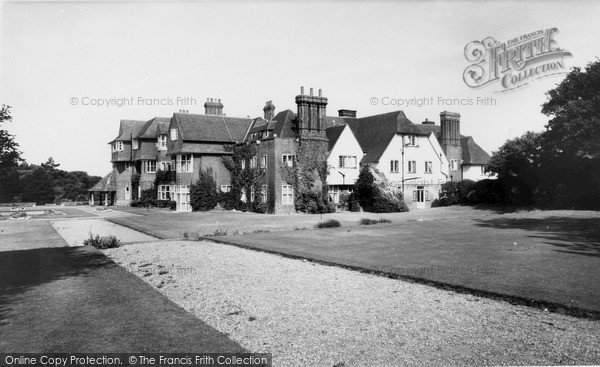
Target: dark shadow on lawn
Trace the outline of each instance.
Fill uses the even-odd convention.
[[[544,218],[514,218],[476,219],[477,226],[501,229],[519,229],[534,232],[530,237],[541,239],[545,243],[557,247],[554,251],[594,257],[600,257],[600,218],[576,218],[551,216]]]
[[[11,312],[10,304],[23,293],[30,289],[49,282],[74,276],[87,276],[95,272],[118,268],[119,267],[101,253],[85,247],[60,247],[56,248],[43,248],[27,250],[0,252],[0,325],[5,323]]]

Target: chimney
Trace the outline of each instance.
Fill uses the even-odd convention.
[[[429,121],[426,117],[425,121],[422,122],[423,125],[435,125],[435,122],[433,121]]]
[[[205,109],[205,114],[208,115],[223,115],[223,104],[221,103],[221,99],[211,98],[207,98],[207,100],[204,105]]]
[[[323,132],[326,126],[325,120],[326,118],[326,106],[328,102],[327,98],[322,96],[322,91],[319,89],[319,96],[314,96],[313,88],[310,88],[310,95],[304,95],[304,87],[301,87],[301,95],[296,96],[297,112],[297,118],[296,133],[299,135],[305,135],[305,136],[324,133]]]
[[[274,115],[275,107],[272,101],[267,101],[263,109],[264,113],[264,119],[267,121],[269,121],[273,119]]]
[[[442,145],[447,145],[460,146],[460,114],[458,113],[445,111],[440,113],[441,133],[441,140]]]
[[[341,117],[356,118],[357,111],[355,110],[344,109],[340,109],[339,111],[338,109],[338,116]]]

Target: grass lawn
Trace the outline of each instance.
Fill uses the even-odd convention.
[[[61,247],[68,245],[58,234],[48,220],[4,220],[0,222],[0,251],[21,250],[46,247]]]
[[[133,216],[106,218],[115,223],[138,230],[162,239],[179,239],[184,238],[183,233],[187,231],[197,232],[201,235],[211,235],[218,230],[226,230],[229,234],[236,233],[251,233],[255,231],[288,231],[297,229],[313,229],[317,223],[330,219],[339,220],[344,227],[351,226],[357,226],[360,219],[365,218],[386,218],[394,222],[438,220],[487,216],[496,214],[498,210],[494,208],[486,208],[475,210],[470,207],[433,208],[424,210],[416,210],[405,213],[378,214],[366,213],[336,213],[320,215],[294,214],[283,214],[271,215],[226,211],[219,211],[184,213],[179,213],[161,210],[149,210],[141,208],[113,208],[130,213],[141,214]]]
[[[534,215],[518,216],[498,216],[459,220],[410,222],[329,229],[248,234],[241,236],[214,237],[229,243],[347,266],[376,271],[460,289],[466,289],[488,295],[505,297],[523,303],[547,307],[553,310],[597,318],[600,314],[600,217],[548,216],[540,212]]]
[[[140,279],[114,263],[93,247],[56,247],[0,252],[0,352],[6,353],[45,352],[78,352],[99,353],[124,352],[246,352],[241,346],[176,305]]]

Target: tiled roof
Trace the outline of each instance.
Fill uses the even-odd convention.
[[[338,125],[327,128],[325,131],[329,144],[328,148],[330,152],[331,150],[341,135],[346,125]]]
[[[184,143],[180,147],[176,148],[169,152],[171,154],[217,154],[219,155],[228,154],[226,155],[233,154],[229,151],[225,150],[223,144],[209,144],[205,143],[201,144],[193,143]]]
[[[119,135],[114,139],[110,143],[117,141],[129,141],[139,133],[142,128],[146,123],[145,121],[129,120],[120,120]]]
[[[417,125],[419,129],[428,134],[434,133],[435,137],[440,141],[441,133],[441,126],[432,124],[420,124],[422,125]]]
[[[92,192],[107,192],[116,191],[116,187],[112,172],[111,172],[90,189],[87,191]]]
[[[361,163],[377,163],[393,137],[397,134],[428,135],[410,121],[406,117],[402,111],[395,111],[395,112],[359,118],[347,118],[343,120],[350,126],[354,134],[366,155],[362,159]]]
[[[242,141],[252,121],[250,118],[237,118],[218,115],[204,115],[186,114],[174,113],[173,117],[179,127],[181,139],[185,141],[225,142],[231,142]]]
[[[146,122],[137,135],[134,136],[134,139],[155,139],[159,134],[158,127],[160,123],[166,123],[168,128],[168,123],[170,122],[170,118],[156,117]]]
[[[466,137],[462,137],[461,139],[462,156],[462,164],[465,165],[473,164],[478,165],[484,165],[488,163],[491,158],[491,156],[477,144],[471,136]]]

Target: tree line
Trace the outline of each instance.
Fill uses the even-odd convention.
[[[102,178],[97,176],[91,176],[82,171],[65,171],[58,168],[60,166],[51,156],[46,162],[39,165],[31,164],[22,159],[18,144],[13,136],[4,129],[0,130],[0,203],[9,203],[32,202],[39,204],[56,203],[78,201],[87,201],[87,190],[97,183]],[[12,121],[10,106],[2,105],[0,112],[0,129],[3,123]]]

